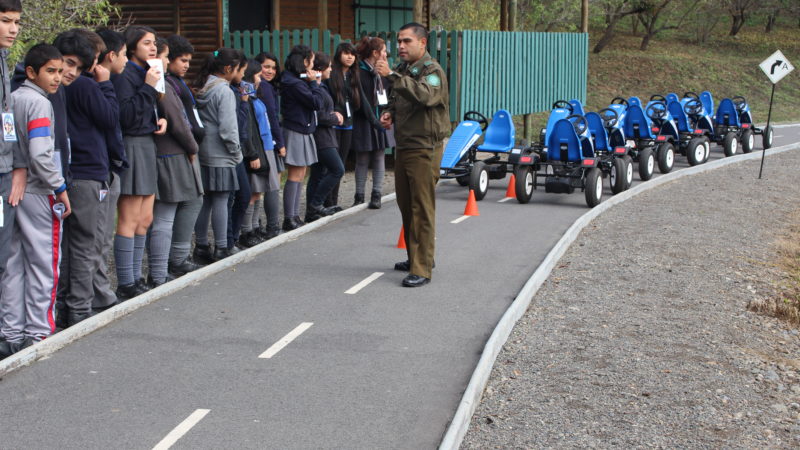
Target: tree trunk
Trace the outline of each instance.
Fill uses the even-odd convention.
[[[765,33],[771,33],[773,30],[775,25],[776,19],[776,13],[769,13],[767,19],[766,27],[765,29]]]
[[[631,31],[634,36],[638,34],[639,30],[639,20],[637,16],[631,16],[632,22]]]
[[[649,32],[646,32],[642,40],[640,48],[641,51],[646,51],[648,47],[650,41],[653,35]]]
[[[742,27],[744,23],[744,20],[742,16],[738,15],[733,15],[732,18],[732,22],[731,29],[729,35],[732,36],[736,36]]]
[[[602,37],[600,39],[595,46],[592,53],[598,54],[613,40],[614,34],[614,29],[618,20],[619,19],[613,19],[607,26]]]
[[[582,0],[581,5],[581,33],[589,33],[589,0]]]

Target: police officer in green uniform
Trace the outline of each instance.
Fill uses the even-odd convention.
[[[440,165],[445,142],[451,131],[449,115],[449,97],[445,72],[426,50],[428,32],[425,27],[417,23],[410,23],[400,28],[398,36],[398,55],[402,62],[392,71],[385,60],[376,63],[376,72],[392,81],[392,90],[388,108],[381,116],[381,123],[388,128],[394,122],[396,143],[395,184],[397,203],[402,215],[408,259],[395,265],[395,269],[409,272],[402,282],[403,286],[418,287],[430,282],[434,258],[435,220],[435,187],[438,181]]]

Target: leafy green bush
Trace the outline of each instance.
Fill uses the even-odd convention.
[[[81,27],[92,29],[105,25],[120,18],[120,9],[107,0],[22,0],[23,9],[20,32],[17,41],[10,51],[9,64],[15,64],[22,59],[28,48],[40,42],[51,42],[58,33],[72,28]]]

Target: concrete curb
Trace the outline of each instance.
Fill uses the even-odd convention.
[[[577,219],[557,242],[523,287],[498,323],[487,342],[454,416],[439,446],[440,450],[454,450],[459,448],[468,430],[471,419],[478,405],[491,373],[494,362],[517,322],[524,314],[530,305],[534,296],[549,276],[552,270],[580,233],[592,220],[611,208],[637,195],[676,180],[734,164],[761,158],[762,151],[755,151],[748,154],[744,154],[676,171],[641,183],[629,190],[616,195],[606,200]],[[771,154],[800,149],[800,142],[767,150]]]
[[[295,230],[281,234],[277,237],[183,276],[177,279],[89,318],[9,357],[0,361],[0,378],[18,369],[50,355],[77,340],[129,314],[138,309],[199,282],[215,274],[249,261],[271,249],[287,243],[337,220],[351,216],[367,208],[367,203],[346,209],[332,216],[325,217]],[[395,200],[396,196],[392,193],[382,197],[382,204]]]

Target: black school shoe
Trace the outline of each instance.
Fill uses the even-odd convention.
[[[247,248],[253,247],[259,244],[263,241],[256,231],[251,231],[243,234],[240,238],[238,242],[240,246]]]
[[[169,263],[168,266],[168,273],[172,276],[176,278],[198,269],[202,267],[201,265],[197,264],[192,261],[188,257],[182,262],[177,264]]]
[[[431,279],[420,276],[411,274],[405,277],[402,281],[402,285],[405,287],[419,287],[429,283]]]
[[[67,326],[70,327],[84,320],[85,320],[94,315],[94,312],[81,312],[69,311],[67,314]]]
[[[148,290],[145,289],[143,290],[142,286],[137,282],[127,285],[119,285],[115,293],[119,301],[125,301],[133,298],[137,296],[142,294]]]
[[[298,219],[300,218],[296,216],[294,217],[285,217],[283,223],[282,227],[283,231],[291,231],[300,227],[305,224]]]
[[[368,209],[380,209],[381,207],[381,198],[382,196],[380,192],[374,191],[371,194],[371,198],[369,203],[368,205]]]
[[[0,341],[0,359],[6,358],[16,353],[25,348],[30,346],[35,342],[30,338],[26,338],[21,341],[16,342]]]
[[[363,194],[355,194],[354,197],[354,202],[352,206],[355,206],[364,203],[365,199],[365,195]]]
[[[203,265],[207,265],[215,262],[213,259],[213,254],[210,245],[203,245],[197,244],[194,249],[192,258],[196,262]]]

